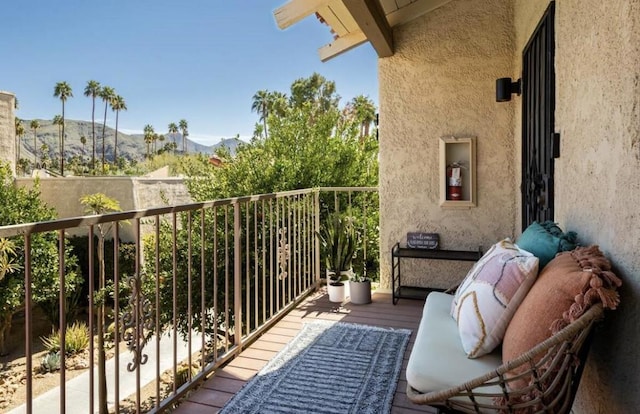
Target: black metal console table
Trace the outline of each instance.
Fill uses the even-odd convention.
[[[482,256],[482,250],[474,251],[446,250],[440,249],[420,249],[405,247],[400,247],[400,243],[396,243],[393,247],[391,252],[392,274],[392,299],[394,306],[400,298],[417,299],[424,299],[431,291],[444,291],[445,289],[419,287],[403,285],[401,281],[401,277],[400,258],[422,259],[443,260],[468,261],[478,261]]]

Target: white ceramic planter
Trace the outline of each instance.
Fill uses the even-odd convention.
[[[329,283],[327,287],[328,292],[329,296],[329,300],[332,302],[340,302],[340,303],[344,301],[346,297],[346,287],[344,283]]]
[[[330,299],[330,301],[335,302],[342,302],[346,298],[350,296],[350,288],[349,281],[353,274],[353,269],[340,271],[340,281],[344,286],[344,292],[343,296],[341,300],[334,300],[336,301]],[[326,271],[326,277],[327,287],[331,286],[331,277],[335,277],[336,272],[328,269]]]

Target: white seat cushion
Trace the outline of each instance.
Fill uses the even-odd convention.
[[[416,390],[425,393],[447,389],[464,383],[472,379],[485,374],[497,368],[502,362],[499,348],[491,353],[475,359],[468,358],[462,346],[456,321],[451,317],[450,313],[453,296],[445,293],[433,292],[428,295],[414,346],[411,353],[406,373],[408,383]]]

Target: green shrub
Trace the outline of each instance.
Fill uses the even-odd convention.
[[[89,242],[87,236],[74,236],[69,239],[69,243],[78,259],[79,267],[78,273],[82,275],[83,284],[81,294],[81,300],[80,304],[84,306],[88,306],[89,288],[89,276],[90,272],[89,265]],[[127,305],[127,298],[125,290],[128,287],[125,282],[126,277],[135,273],[135,257],[136,252],[134,243],[120,242],[119,249],[120,293],[120,301],[119,305],[121,308]],[[110,306],[114,306],[114,287],[113,283],[114,267],[114,252],[113,239],[104,240],[105,247],[104,250],[104,259],[106,283],[106,305]],[[94,260],[93,264],[94,284],[98,287],[99,280],[100,264],[98,260]],[[98,244],[97,237],[94,246],[93,257],[98,258]]]
[[[67,328],[65,338],[65,352],[70,355],[81,352],[88,348],[90,339],[88,327],[83,323],[75,323]],[[60,336],[59,331],[55,331],[47,337],[42,337],[41,339],[46,349],[51,353],[58,352],[60,349]]]
[[[115,339],[116,326],[115,322],[111,322],[107,327],[105,335],[105,339],[110,341],[114,341]]]
[[[60,291],[59,270],[60,256],[57,232],[34,233],[31,238],[31,273],[33,301],[42,308],[53,325],[58,324],[59,296]],[[40,198],[39,180],[35,181],[32,188],[19,187],[15,184],[12,172],[8,164],[0,162],[0,226],[54,220],[57,216],[55,210],[44,203]],[[13,272],[4,271],[4,276],[0,282],[0,355],[5,352],[5,339],[8,335],[13,315],[24,301],[25,260],[25,237],[19,236],[11,239],[13,253],[5,255],[12,264]],[[80,289],[80,280],[76,272],[76,260],[70,248],[66,247],[64,254],[65,291],[70,298]],[[67,303],[68,318],[74,309]]]

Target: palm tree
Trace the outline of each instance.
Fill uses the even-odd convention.
[[[40,125],[39,121],[35,119],[31,121],[30,126],[34,133],[34,144],[33,148],[34,154],[34,169],[37,164],[37,130],[40,126]]]
[[[111,101],[112,110],[116,112],[115,136],[114,149],[114,162],[117,166],[117,155],[118,139],[117,141],[118,133],[118,126],[119,112],[122,110],[127,110],[126,104],[122,96],[116,95]]]
[[[41,152],[41,165],[43,169],[46,169],[48,164],[49,164],[49,146],[45,143],[43,143],[40,148]]]
[[[269,93],[268,105],[268,109],[269,113],[276,116],[281,117],[285,116],[288,105],[288,100],[287,95],[281,92],[276,91]]]
[[[360,140],[369,135],[370,124],[375,120],[376,109],[374,103],[367,97],[363,95],[359,95],[354,97],[350,103],[353,109],[355,118],[360,124]]]
[[[144,141],[146,145],[146,158],[149,159],[150,157],[150,146],[153,140],[154,130],[153,126],[150,125],[150,124],[146,124],[144,128]]]
[[[92,155],[92,167],[95,175],[96,142],[95,137],[95,99],[99,96],[101,89],[100,83],[94,80],[88,81],[84,91],[84,95],[92,98]]]
[[[264,138],[266,139],[268,134],[267,131],[267,119],[269,111],[269,107],[270,93],[266,90],[259,90],[253,97],[253,103],[252,101],[251,111],[260,114],[260,119],[263,123],[263,130]]]
[[[16,165],[18,165],[20,160],[21,140],[24,135],[26,131],[22,122],[23,121],[16,117],[15,120],[15,124],[16,146]]]
[[[157,140],[160,142],[161,146],[160,152],[163,152],[163,148],[162,143],[166,140],[165,135],[161,134],[157,136]]]
[[[58,136],[58,144],[59,148],[61,148],[61,144],[62,130],[63,120],[61,115],[55,115],[52,121],[52,124],[58,126],[58,131],[59,135]]]
[[[188,124],[186,120],[182,118],[179,122],[179,128],[182,134],[183,148],[183,153],[186,154],[187,152],[187,136],[189,135],[188,130]]]
[[[175,142],[176,136],[174,135],[178,133],[178,126],[177,124],[173,122],[168,125],[168,133],[169,133],[171,137],[173,142]]]
[[[60,153],[61,165],[60,163],[61,171],[61,175],[64,176],[64,149],[65,127],[65,103],[68,98],[73,97],[72,88],[66,81],[56,83],[54,90],[54,97],[60,98],[62,105],[62,128]]]
[[[104,101],[105,105],[104,118],[102,134],[102,172],[103,176],[106,173],[105,168],[105,142],[106,126],[107,110],[110,102],[116,95],[115,90],[109,86],[105,86],[101,88],[99,94],[100,98]]]
[[[86,155],[85,146],[87,141],[86,136],[82,135],[80,138],[80,141],[83,147],[82,152],[83,150],[83,165],[84,163],[84,158]]]

